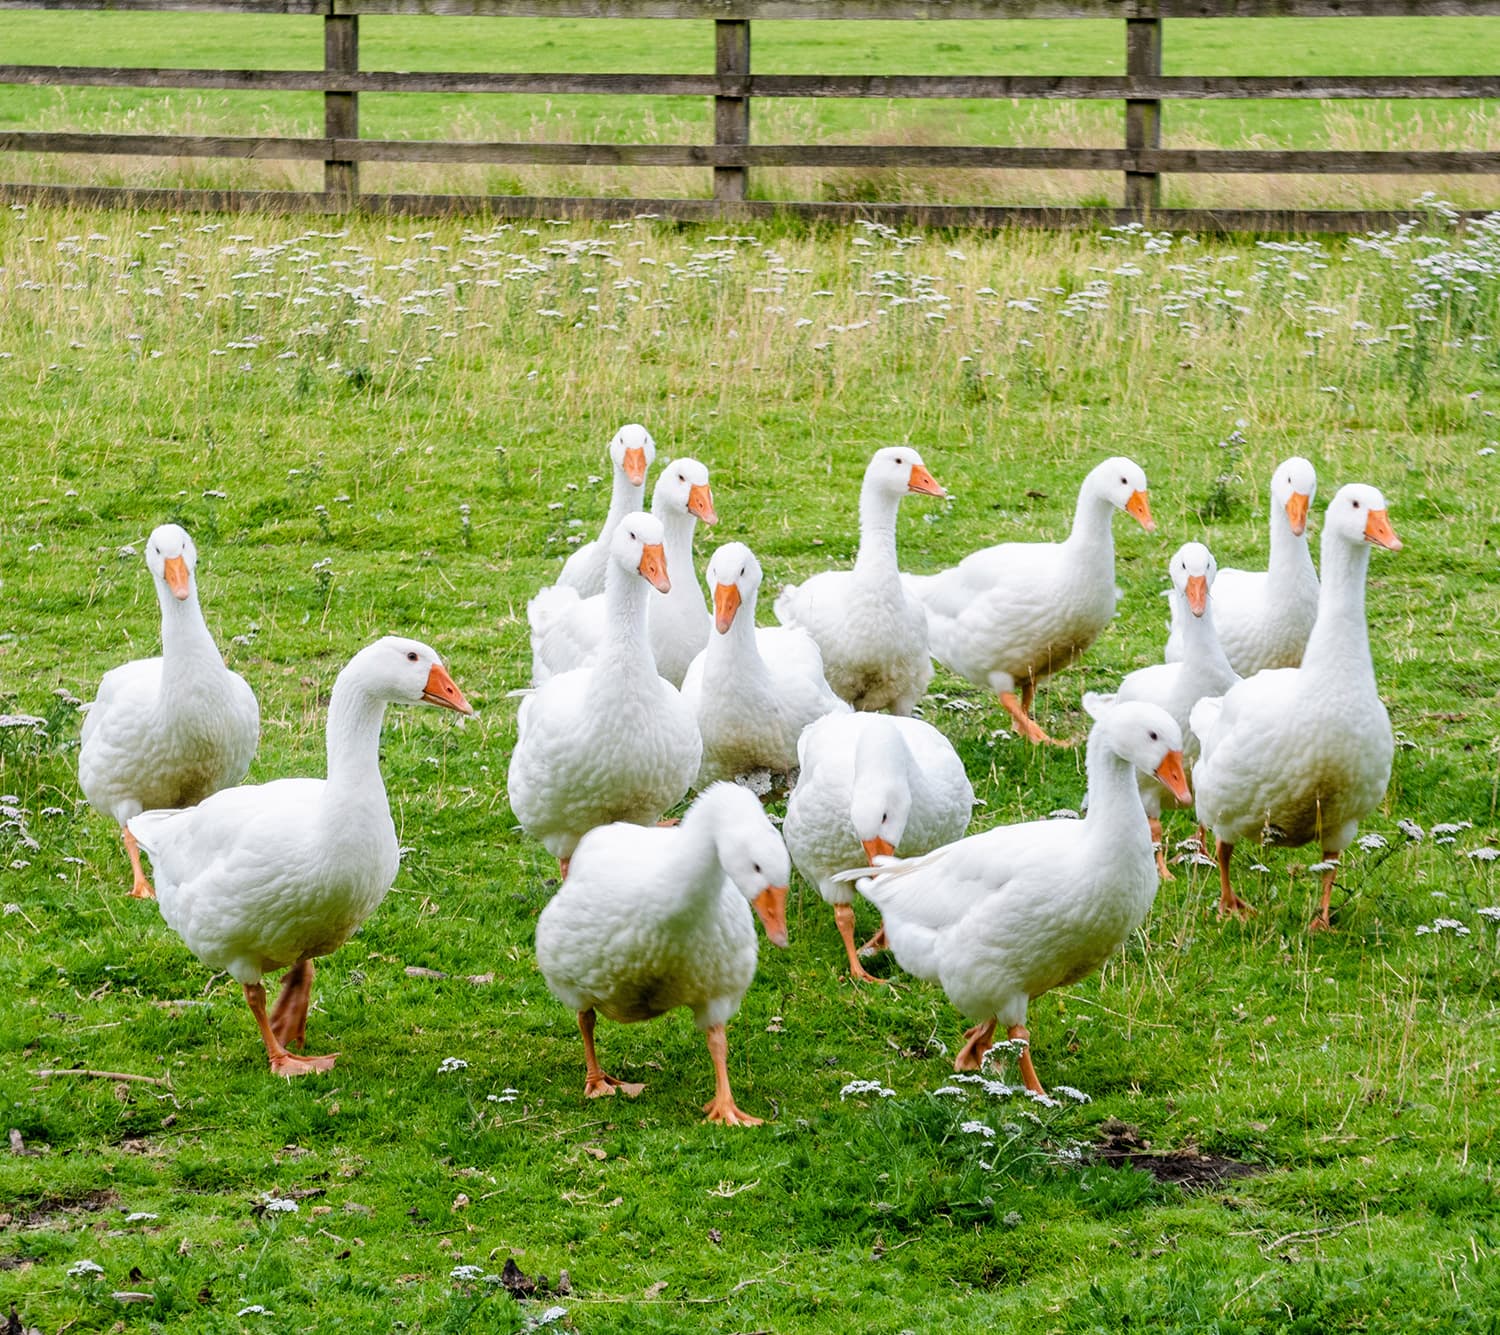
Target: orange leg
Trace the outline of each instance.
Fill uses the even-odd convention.
[[[854,941],[855,914],[852,904],[836,904],[834,908],[837,926],[844,943],[848,957],[851,977],[857,981],[877,983],[890,983],[888,979],[880,978],[868,972],[860,960]]]
[[[273,1073],[287,1077],[327,1071],[333,1068],[338,1054],[315,1057],[298,1057],[288,1053],[273,1030],[266,1009],[266,991],[261,983],[243,985],[244,995],[254,1015],[270,1060],[270,1066]]]
[[[1323,872],[1321,896],[1319,910],[1309,925],[1309,932],[1325,931],[1331,931],[1330,902],[1332,890],[1338,870],[1336,865]],[[1324,851],[1324,860],[1336,864],[1339,857],[1337,853],[1329,853]]]
[[[1234,845],[1221,840],[1216,840],[1216,852],[1220,870],[1221,896],[1218,911],[1220,917],[1233,916],[1244,919],[1255,915],[1255,910],[1235,893],[1231,886],[1229,872],[1230,862]]]
[[[868,940],[860,949],[860,954],[868,954],[889,949],[889,943],[883,922],[880,928],[875,935]]]
[[[302,960],[290,967],[283,977],[270,1018],[271,1027],[280,1042],[288,1047],[305,1045],[305,1027],[311,996],[314,968],[311,960]]]
[[[628,1097],[634,1098],[644,1090],[644,1084],[622,1081],[605,1073],[599,1065],[596,1056],[593,1038],[596,1017],[593,1009],[578,1012],[578,1024],[584,1045],[586,1065],[585,1096],[591,1098],[612,1096],[617,1089]]]
[[[705,1106],[706,1120],[732,1126],[753,1126],[762,1124],[762,1119],[751,1116],[738,1109],[732,1095],[727,1068],[727,1039],[724,1025],[715,1025],[706,1030],[705,1037],[715,1071],[715,1095]]]
[[[565,881],[567,877],[570,863],[570,857],[564,857],[559,859],[559,863],[560,881]]]
[[[1026,1088],[1037,1094],[1046,1094],[1035,1072],[1029,1049],[1029,1032],[1023,1025],[1016,1025],[1009,1028],[1008,1036],[1012,1041],[1019,1040],[1025,1042],[1026,1046],[1021,1053],[1018,1063],[1023,1082]]]
[[[141,899],[155,899],[156,895],[154,889],[145,875],[141,861],[138,842],[127,826],[121,825],[122,835],[131,862],[133,873],[133,884],[129,896]]]
[[[984,1055],[992,1045],[997,1022],[995,1018],[991,1019],[966,1031],[965,1035],[967,1042],[956,1058],[954,1067],[955,1071],[977,1071],[981,1069]]]
[[[1161,880],[1175,880],[1174,874],[1169,870],[1165,857],[1163,828],[1159,818],[1151,817],[1149,821],[1150,829],[1155,851],[1156,862],[1159,876]]]
[[[1046,743],[1054,745],[1064,745],[1049,736],[1030,716],[1028,707],[1011,691],[999,692],[999,700],[1011,717],[1014,730],[1026,739],[1034,743]]]

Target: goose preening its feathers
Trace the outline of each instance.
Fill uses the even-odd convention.
[[[290,1076],[331,1069],[336,1056],[296,1057],[286,1049],[303,1041],[313,978],[312,960],[335,951],[382,902],[399,868],[398,844],[379,767],[380,731],[386,704],[428,702],[466,714],[473,712],[433,650],[417,641],[387,636],[357,653],[336,679],[327,716],[327,779],[295,778],[222,790],[187,810],[149,810],[130,819],[129,828],[151,859],[162,917],[206,966],[227,972],[242,985],[275,1073]],[[272,1014],[267,1015],[263,974],[288,967]]]
[[[1245,679],[1221,697],[1201,700],[1191,711],[1191,726],[1202,748],[1194,776],[1199,820],[1214,833],[1221,878],[1220,914],[1243,915],[1253,911],[1232,889],[1228,870],[1234,844],[1247,839],[1288,846],[1317,842],[1329,867],[1324,871],[1320,907],[1311,924],[1313,930],[1330,928],[1329,904],[1339,855],[1356,837],[1359,820],[1377,807],[1388,786],[1394,753],[1393,733],[1375,681],[1365,609],[1366,579],[1372,545],[1399,551],[1401,544],[1389,522],[1385,499],[1375,487],[1354,483],[1341,488],[1325,510],[1320,591],[1316,619],[1299,667],[1267,670]]]
[[[573,588],[583,598],[603,594],[610,540],[616,527],[625,514],[639,510],[643,499],[645,478],[656,452],[655,442],[646,428],[638,424],[629,424],[621,427],[611,442],[608,451],[612,467],[612,488],[610,505],[598,538],[581,546],[569,556],[558,576],[557,585]]]
[[[1164,710],[1147,703],[1104,704],[1086,694],[1083,705],[1096,719],[1087,744],[1088,805],[1083,821],[1038,821],[999,827],[961,839],[915,859],[889,862],[872,872],[844,872],[883,913],[890,945],[903,969],[941,984],[956,1008],[977,1021],[955,1063],[956,1069],[978,1070],[999,1026],[1013,1039],[1028,1040],[1025,1024],[1028,1002],[1055,987],[1069,985],[1091,974],[1134,933],[1152,904],[1158,882],[1150,835],[1134,776],[1137,770],[1156,775],[1181,800],[1188,800],[1178,726]],[[1026,1087],[1043,1093],[1027,1049],[1020,1059]]]
[[[1017,732],[1031,741],[1052,741],[1030,715],[1035,685],[1071,664],[1091,645],[1113,617],[1117,598],[1111,518],[1118,509],[1131,514],[1149,532],[1154,532],[1144,471],[1128,458],[1106,459],[1089,473],[1080,488],[1070,535],[1061,543],[1005,543],[969,554],[959,565],[930,576],[904,576],[906,588],[926,609],[933,657],[952,671],[997,693]]]
[[[821,572],[799,585],[786,585],[776,599],[775,612],[782,625],[804,629],[819,646],[828,682],[838,695],[858,710],[910,715],[932,677],[926,620],[921,607],[906,596],[898,566],[895,532],[899,503],[906,494],[946,495],[915,450],[904,446],[878,449],[866,469],[859,499],[860,543],[853,570]]]
[[[156,527],[147,541],[145,559],[154,581],[161,612],[162,656],[129,662],[105,674],[83,723],[78,765],[80,786],[91,805],[120,825],[133,870],[132,896],[151,899],[154,893],[140,863],[136,839],[127,826],[130,819],[146,809],[188,807],[245,777],[260,736],[256,697],[243,679],[226,667],[202,616],[196,582],[197,551],[190,536],[175,523]]]
[[[785,901],[790,868],[785,847],[751,792],[724,782],[705,789],[676,827],[644,829],[624,823],[595,828],[579,842],[565,883],[540,914],[536,932],[536,956],[550,992],[577,1013],[586,1059],[586,1096],[638,1095],[644,1086],[619,1080],[601,1070],[594,1048],[595,1011],[622,1024],[649,1020],[679,1006],[688,1007],[705,1036],[715,1071],[715,1095],[704,1108],[709,1120],[737,1126],[760,1123],[735,1106],[728,1075],[725,1024],[737,1011],[754,975],[758,954],[752,904],[773,944],[786,946]]]

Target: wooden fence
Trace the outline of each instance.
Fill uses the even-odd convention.
[[[1500,153],[1472,151],[1282,151],[1161,148],[1161,110],[1164,99],[1321,99],[1498,98],[1500,76],[1162,76],[1163,20],[1218,18],[1500,17],[1500,0],[0,0],[0,10],[212,11],[221,13],[322,15],[324,22],[324,69],[309,71],[0,65],[0,84],[323,92],[325,113],[322,137],[200,136],[21,131],[0,133],[0,152],[313,160],[325,164],[322,192],[0,184],[3,200],[221,210],[248,208],[338,213],[354,209],[412,214],[474,212],[528,217],[661,215],[688,220],[727,220],[784,213],[827,219],[867,218],[942,226],[1099,226],[1137,220],[1193,230],[1364,230],[1392,225],[1410,215],[1398,211],[1340,210],[1162,209],[1161,180],[1166,173],[1500,173]],[[959,20],[1028,18],[1120,20],[1124,26],[1124,76],[756,75],[751,69],[751,23],[762,20]],[[390,15],[622,19],[692,19],[715,23],[714,74],[509,74],[365,71],[359,65],[359,17]],[[1125,143],[1117,147],[754,144],[750,136],[751,98],[1087,99],[1125,102]],[[713,144],[629,144],[378,140],[359,137],[358,100],[362,92],[406,92],[703,96],[713,100]],[[952,204],[785,202],[749,198],[753,169],[790,166],[1080,170],[1124,173],[1124,207],[1038,208]],[[713,196],[687,199],[368,193],[359,188],[361,162],[712,167]]]

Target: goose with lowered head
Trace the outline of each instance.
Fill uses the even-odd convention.
[[[611,537],[623,515],[641,509],[646,475],[656,453],[655,442],[645,427],[638,424],[623,425],[611,441],[608,451],[611,463],[612,485],[610,505],[598,538],[581,546],[569,556],[558,576],[557,583],[575,589],[582,598],[603,593]]]
[[[977,1021],[955,1063],[957,1070],[978,1070],[999,1027],[1014,1041],[1030,1042],[1025,1025],[1029,1001],[1056,987],[1073,984],[1096,970],[1140,925],[1153,902],[1158,882],[1150,835],[1134,777],[1136,769],[1157,775],[1181,801],[1189,797],[1182,768],[1181,731],[1164,709],[1144,703],[1105,705],[1086,693],[1083,706],[1095,719],[1087,744],[1088,812],[1081,822],[1045,820],[1000,827],[959,840],[919,858],[883,864],[873,872],[844,872],[882,910],[897,963],[918,976],[940,983],[956,1008]],[[1043,1094],[1027,1046],[1019,1060],[1026,1087]]]
[[[1298,667],[1317,612],[1319,585],[1305,530],[1309,508],[1316,491],[1315,467],[1302,457],[1291,457],[1277,466],[1271,481],[1269,564],[1265,572],[1226,567],[1218,573],[1214,595],[1216,629],[1228,661],[1239,676],[1246,677],[1268,668]],[[1165,659],[1170,663],[1186,656],[1185,627],[1181,606],[1174,602]]]
[[[255,696],[244,680],[226,667],[202,615],[196,581],[197,552],[191,537],[175,523],[156,527],[147,540],[145,559],[153,578],[161,613],[162,656],[132,661],[106,672],[84,719],[78,765],[80,785],[90,805],[119,824],[133,870],[132,897],[153,898],[155,893],[141,865],[137,842],[127,822],[145,809],[190,807],[218,790],[239,782],[245,776],[258,744],[260,714]]]
[[[737,1011],[755,973],[758,955],[752,904],[773,944],[786,946],[785,901],[790,868],[785,847],[754,796],[743,788],[724,782],[710,786],[696,799],[678,827],[643,829],[626,823],[596,827],[579,844],[566,882],[541,913],[536,930],[537,960],[550,992],[576,1012],[584,1046],[587,1096],[638,1095],[644,1086],[610,1076],[599,1066],[593,1040],[597,1011],[620,1024],[649,1020],[680,1006],[689,1008],[707,1043],[715,1073],[715,1095],[704,1107],[708,1120],[736,1126],[760,1123],[735,1105],[728,1074],[725,1026]]]
[[[1330,929],[1330,899],[1340,854],[1356,838],[1359,820],[1377,808],[1388,786],[1394,753],[1394,735],[1375,680],[1366,615],[1366,580],[1372,546],[1399,551],[1401,544],[1390,523],[1384,496],[1372,485],[1350,484],[1337,491],[1324,516],[1321,580],[1317,616],[1299,667],[1265,670],[1241,681],[1220,698],[1203,698],[1191,711],[1191,724],[1202,748],[1194,775],[1199,821],[1215,835],[1221,883],[1220,914],[1247,915],[1254,910],[1232,890],[1229,871],[1234,844],[1249,839],[1288,847],[1317,841],[1324,859],[1321,901],[1309,930]]]
[[[896,521],[900,500],[908,494],[947,496],[913,448],[902,446],[877,450],[866,468],[859,498],[860,541],[853,570],[821,572],[799,585],[785,585],[775,601],[775,613],[782,625],[804,629],[821,651],[826,677],[837,694],[859,711],[887,711],[909,717],[932,677],[926,617],[903,590],[896,549]]]
[[[926,608],[933,656],[956,674],[996,692],[1016,731],[1032,742],[1053,741],[1030,714],[1036,685],[1079,658],[1113,619],[1117,598],[1111,518],[1118,509],[1131,514],[1149,533],[1154,531],[1144,472],[1130,459],[1115,456],[1096,466],[1084,479],[1077,499],[1071,531],[1062,543],[1004,543],[969,554],[959,565],[930,576],[905,576],[908,591]]]
[[[829,713],[848,713],[850,708],[827,684],[818,647],[804,631],[782,627],[755,627],[757,597],[763,579],[760,564],[748,546],[737,542],[723,545],[711,557],[705,576],[714,604],[714,629],[707,648],[692,661],[683,680],[682,694],[697,721],[703,741],[703,757],[696,784],[700,789],[719,779],[735,779],[759,770],[786,777],[798,767],[798,740],[807,725]]]
[[[357,653],[335,681],[327,717],[327,779],[293,778],[226,789],[185,810],[147,811],[130,819],[130,828],[151,859],[163,918],[205,965],[240,982],[275,1073],[286,1077],[330,1070],[337,1056],[295,1056],[287,1050],[303,1043],[314,973],[313,960],[335,951],[382,902],[400,866],[397,837],[379,767],[380,731],[386,704],[427,702],[465,714],[473,712],[434,651],[418,641],[388,635]],[[286,967],[273,1012],[268,1015],[263,975]]]
[[[558,859],[565,878],[573,849],[588,830],[617,820],[650,825],[684,796],[700,765],[701,741],[695,720],[675,687],[659,675],[646,630],[647,601],[670,590],[661,522],[638,511],[625,517],[614,533],[603,601],[606,633],[587,665],[554,676],[522,700],[518,718],[519,735],[508,770],[508,797],[522,827]]]

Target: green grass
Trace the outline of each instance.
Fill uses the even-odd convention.
[[[0,1118],[39,1156],[0,1155],[0,1305],[45,1330],[518,1329],[549,1303],[515,1303],[483,1280],[505,1264],[573,1279],[565,1326],[582,1331],[1493,1330],[1497,1300],[1497,928],[1477,911],[1500,902],[1495,866],[1463,855],[1496,844],[1500,497],[1500,246],[1481,238],[1461,280],[1415,267],[1462,242],[1312,243],[741,229],[204,219],[14,210],[0,217],[0,408],[9,490],[0,512],[0,713],[38,715],[47,726],[0,728]],[[711,466],[721,525],[698,543],[750,541],[772,585],[851,558],[858,478],[873,447],[910,440],[955,499],[903,508],[903,565],[925,571],[1006,536],[1061,534],[1081,475],[1105,453],[1130,453],[1148,470],[1158,535],[1117,524],[1121,615],[1081,664],[1041,692],[1040,720],[1055,735],[1082,735],[1081,696],[1160,654],[1166,558],[1188,537],[1209,540],[1221,563],[1263,560],[1269,469],[1292,451],[1318,464],[1323,497],[1354,478],[1382,487],[1405,550],[1373,559],[1369,600],[1377,674],[1402,741],[1387,802],[1367,822],[1391,847],[1351,855],[1335,898],[1337,933],[1309,939],[1313,851],[1269,852],[1238,887],[1261,911],[1250,925],[1217,923],[1213,875],[1181,865],[1136,939],[1097,977],[1036,1002],[1030,1019],[1041,1077],[1094,1098],[1039,1115],[1017,1100],[939,1095],[963,1022],[933,987],[857,990],[844,981],[833,915],[805,885],[794,890],[789,951],[770,950],[728,1037],[736,1097],[767,1126],[732,1132],[700,1123],[711,1080],[704,1044],[685,1017],[599,1031],[602,1060],[648,1087],[637,1102],[585,1102],[577,1029],[537,976],[530,939],[556,864],[515,829],[502,783],[527,664],[524,602],[604,511],[603,445],[627,419]],[[343,1054],[328,1077],[274,1080],[236,987],[207,973],[128,887],[118,833],[77,794],[75,708],[112,664],[155,651],[158,615],[141,558],[120,551],[169,518],[195,534],[209,626],[261,699],[264,734],[252,778],[320,773],[325,695],[342,662],[379,632],[413,633],[437,646],[480,715],[465,727],[433,710],[390,711],[382,763],[406,859],[385,905],[320,971],[308,1046]],[[1082,754],[1021,746],[993,699],[941,674],[924,712],[955,739],[983,800],[976,827],[1078,807]],[[1189,1145],[1256,1165],[1258,1175],[1193,1194],[1087,1161],[1087,1147],[1113,1116],[1163,1150]],[[35,1075],[70,1066],[171,1079],[170,1086]],[[893,1096],[839,1094],[853,1079],[878,1080]],[[297,1213],[265,1213],[265,1197],[296,1194]],[[1416,934],[1439,915],[1471,934]],[[1430,827],[1464,821],[1451,845]]]
[[[1111,74],[1123,72],[1124,36],[1120,23],[1087,21],[899,22],[756,22],[753,67],[763,73]],[[711,72],[714,36],[707,22],[431,19],[365,17],[361,22],[361,64],[368,69],[652,72]],[[1164,28],[1166,74],[1485,73],[1500,33],[1500,19],[1172,21]],[[23,63],[318,68],[322,54],[320,19],[294,16],[21,13],[6,18],[7,60]],[[1500,143],[1500,115],[1493,103],[1472,101],[1336,102],[1175,102],[1164,111],[1163,143],[1170,147],[1495,149]],[[1124,137],[1119,103],[831,100],[756,102],[752,135],[757,142],[994,143],[1117,146]],[[360,130],[366,137],[705,142],[713,137],[710,99],[364,94]],[[0,128],[204,134],[318,134],[324,118],[318,94],[0,87]],[[765,198],[887,198],[1050,203],[1114,200],[1121,187],[1117,173],[757,170],[753,192]],[[366,164],[364,188],[691,195],[708,193],[708,173],[701,169],[448,168],[429,165]],[[1494,203],[1492,179],[1481,176],[1430,179],[1233,177],[1170,178],[1168,204],[1405,204],[1427,187],[1470,207]],[[320,188],[321,164],[32,157],[7,168],[7,179]]]

